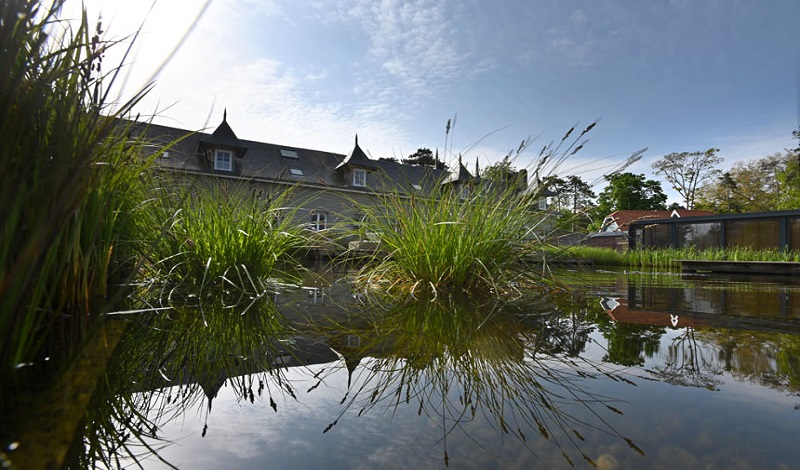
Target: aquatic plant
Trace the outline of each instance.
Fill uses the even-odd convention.
[[[362,236],[370,233],[380,237],[380,251],[362,270],[360,281],[369,285],[414,292],[418,290],[501,294],[514,285],[541,286],[551,284],[549,279],[526,266],[523,260],[541,245],[536,235],[545,231],[550,214],[538,208],[545,189],[538,180],[540,174],[553,172],[567,158],[581,149],[586,141],[580,141],[595,125],[591,124],[574,138],[572,129],[557,143],[544,146],[531,168],[535,180],[530,183],[513,178],[507,182],[475,178],[456,187],[440,180],[425,186],[435,188],[427,193],[388,193],[376,197],[376,203],[361,206],[358,211],[365,215],[358,225]],[[514,153],[516,159],[533,141],[529,138],[522,142]]]
[[[0,13],[0,151],[3,168],[0,178],[0,218],[4,223],[0,235],[0,363],[0,381],[7,385],[7,375],[13,368],[29,363],[43,346],[59,346],[48,333],[58,319],[69,318],[69,328],[60,337],[80,336],[92,317],[113,303],[113,297],[123,292],[119,285],[134,269],[133,247],[130,243],[130,210],[135,206],[138,176],[150,162],[140,157],[141,141],[128,139],[120,121],[142,97],[146,89],[121,104],[108,99],[120,68],[107,71],[101,68],[103,55],[110,45],[101,39],[100,24],[92,36],[85,13],[79,22],[70,24],[58,17],[63,0],[49,3],[26,0],[4,1]]]
[[[284,281],[295,278],[296,259],[299,252],[307,243],[303,227],[295,218],[296,206],[290,206],[293,189],[270,193],[246,183],[214,178],[194,179],[186,175],[174,175],[159,173],[152,177],[149,203],[139,212],[140,236],[145,241],[144,258],[147,262],[144,274],[152,283],[172,290],[179,287],[191,295],[197,295],[208,287],[215,285],[242,291],[263,292],[267,278],[279,278]],[[290,269],[281,269],[285,264]]]
[[[756,249],[744,247],[698,249],[693,247],[671,248],[651,248],[632,250],[621,252],[613,249],[596,247],[580,246],[552,247],[545,250],[550,258],[574,258],[592,260],[595,266],[623,266],[635,268],[644,267],[668,270],[678,268],[676,260],[703,260],[718,261],[722,260],[739,261],[780,261],[795,262],[800,261],[800,251],[785,251],[777,249]]]

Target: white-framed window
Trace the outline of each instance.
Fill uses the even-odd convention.
[[[280,153],[282,157],[297,159],[299,158],[298,154],[293,150],[284,149],[280,149]]]
[[[328,216],[327,212],[322,212],[316,211],[312,214],[311,229],[316,231],[325,230],[327,227],[327,220]]]
[[[367,174],[366,170],[360,169],[353,169],[353,186],[358,187],[367,187]]]
[[[215,170],[226,171],[232,171],[233,165],[233,152],[229,150],[215,149],[214,168]]]
[[[541,211],[547,210],[548,206],[546,197],[541,197],[538,202],[538,206],[539,210],[543,210]]]

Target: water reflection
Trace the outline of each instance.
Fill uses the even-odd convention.
[[[411,407],[440,429],[444,464],[449,465],[448,440],[454,432],[469,434],[470,424],[478,422],[491,426],[499,435],[512,436],[530,451],[535,452],[534,442],[543,438],[554,444],[568,464],[574,464],[577,459],[594,462],[593,457],[582,451],[583,432],[599,429],[616,436],[638,452],[642,452],[631,439],[621,435],[603,419],[603,414],[622,413],[613,399],[592,393],[589,383],[597,374],[632,383],[627,379],[579,357],[592,328],[578,318],[580,311],[571,310],[571,316],[563,317],[554,312],[552,299],[539,303],[521,302],[512,305],[449,297],[435,299],[419,298],[389,305],[331,328],[320,330],[320,334],[343,356],[349,373],[347,390],[342,399],[342,410],[323,432],[329,432],[348,412],[361,416],[369,413],[392,414],[400,407]],[[577,405],[591,410],[579,419],[570,411]]]
[[[206,301],[201,305],[177,306],[158,314],[139,315],[129,320],[128,330],[96,391],[83,423],[83,442],[75,447],[68,468],[121,467],[123,463],[154,456],[168,443],[158,431],[172,420],[181,419],[192,410],[203,417],[202,437],[209,431],[208,420],[214,400],[224,386],[233,390],[238,400],[255,403],[257,397],[266,401],[277,411],[276,396],[297,396],[293,384],[282,375],[287,367],[335,361],[339,358],[328,346],[289,330],[270,296],[263,295],[230,306],[222,300]]]
[[[623,294],[602,297],[600,304],[612,322],[606,327],[601,327],[608,340],[609,355],[603,359],[620,364],[648,365],[650,371],[657,377],[671,384],[694,386],[717,390],[725,374],[740,380],[798,393],[800,381],[800,288],[790,284],[688,281],[675,285],[657,285],[632,278]]]
[[[352,468],[359,466],[402,467],[559,467],[592,464],[622,468],[657,465],[776,467],[800,458],[793,440],[800,428],[794,409],[800,401],[800,342],[793,307],[797,286],[687,281],[677,277],[613,275],[601,280],[585,279],[572,291],[506,303],[451,297],[407,299],[377,298],[355,291],[346,279],[241,299],[174,305],[168,310],[127,317],[127,330],[96,387],[65,468],[144,467],[214,468],[247,466]],[[719,298],[730,304],[737,298],[761,299],[718,311]]]

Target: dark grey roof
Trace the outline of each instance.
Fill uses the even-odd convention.
[[[199,142],[198,148],[204,151],[209,148],[216,147],[229,149],[235,151],[237,157],[243,157],[247,151],[247,147],[239,140],[227,122],[227,111],[224,111],[223,120],[213,133]]]
[[[377,168],[376,162],[370,159],[358,144],[358,137],[356,134],[354,147],[348,155],[335,169],[338,170],[348,165],[361,168],[376,170]]]
[[[200,144],[230,147],[231,142],[216,139],[225,135],[230,127],[224,119],[215,133],[211,134],[152,124],[136,123],[134,127],[136,133],[145,136],[153,152],[166,153],[155,162],[163,168],[192,172],[225,174],[265,181],[283,182],[334,188],[346,188],[358,191],[384,191],[391,190],[409,193],[433,190],[446,176],[448,172],[428,167],[404,164],[392,161],[369,159],[357,143],[348,156],[331,152],[247,140],[237,139],[238,145],[247,149],[247,158],[236,159],[234,172],[212,171],[204,160],[205,153]],[[353,187],[350,172],[339,170],[343,164],[370,170],[367,188]],[[235,135],[231,129],[229,135]],[[216,136],[217,130],[222,135]]]
[[[461,156],[459,156],[458,168],[450,174],[448,179],[442,181],[442,184],[453,183],[459,183],[461,184],[473,181],[476,181],[476,179],[466,168],[463,164]]]

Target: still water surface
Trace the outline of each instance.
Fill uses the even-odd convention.
[[[328,468],[618,468],[795,468],[800,452],[800,286],[787,281],[746,281],[616,272],[566,273],[559,274],[576,289],[567,294],[521,299],[503,305],[443,298],[374,305],[343,280],[328,285],[288,289],[278,295],[234,307],[224,303],[140,317],[132,322],[96,392],[83,429],[85,453],[75,461],[98,466],[97,457],[108,458],[107,465],[128,467],[197,469]]]

